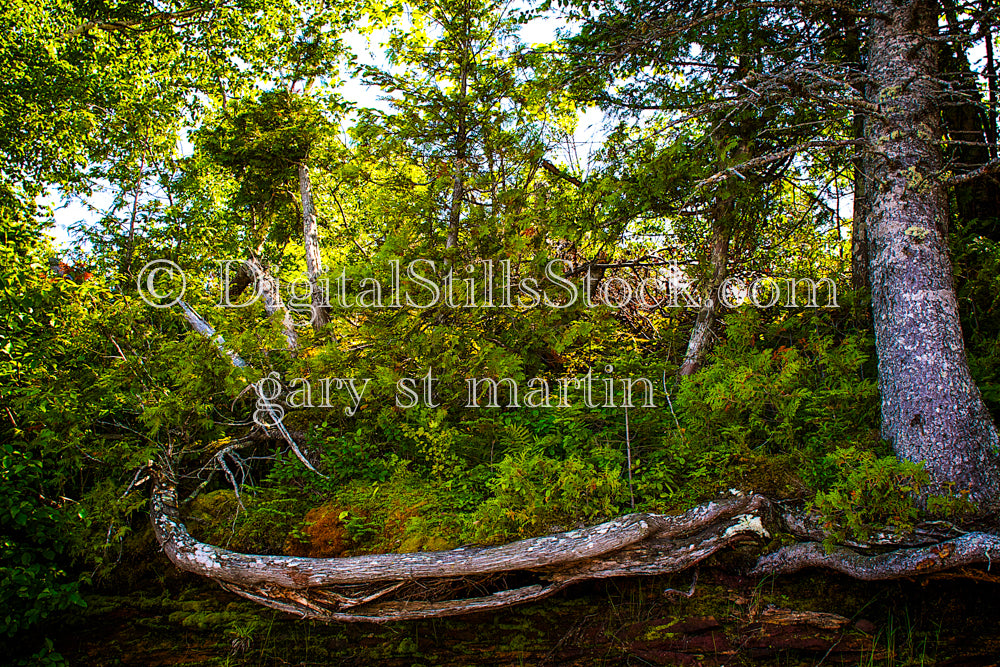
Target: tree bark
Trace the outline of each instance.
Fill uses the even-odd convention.
[[[701,306],[693,329],[690,335],[687,350],[679,371],[679,376],[690,376],[698,370],[711,343],[712,327],[716,316],[718,300],[718,291],[726,277],[728,269],[731,235],[730,227],[733,201],[730,197],[716,205],[714,214],[709,263],[709,274],[701,291]]]
[[[636,514],[621,517],[597,526],[487,548],[461,548],[443,552],[394,553],[336,558],[312,558],[242,554],[194,540],[179,518],[176,489],[166,466],[157,471],[151,505],[151,518],[157,538],[169,559],[181,570],[209,577],[233,592],[270,607],[316,619],[331,621],[388,621],[450,616],[542,599],[574,583],[586,580],[619,576],[664,574],[684,570],[723,548],[748,539],[770,537],[762,518],[770,504],[761,495],[741,496],[700,506],[680,515]],[[445,598],[451,588],[472,582],[475,591],[500,584],[501,590],[481,597],[454,599],[406,599],[410,595],[437,589]],[[506,590],[495,575],[518,573],[542,582]]]
[[[298,348],[298,340],[295,326],[290,313],[281,299],[278,281],[263,265],[258,258],[254,256],[247,263],[252,273],[258,282],[265,307],[266,314],[270,317],[280,312],[283,332],[286,340],[288,350],[293,351]]]
[[[964,175],[986,166],[994,156],[991,152],[995,141],[990,129],[995,127],[995,118],[991,117],[989,106],[983,107],[977,73],[973,69],[966,54],[965,45],[959,43],[942,45],[939,60],[942,78],[948,80],[950,85],[941,102],[948,164],[954,163],[952,170]],[[994,240],[1000,240],[1000,182],[988,174],[953,185],[951,193],[952,216],[969,235],[984,235]],[[961,32],[962,26],[953,0],[946,0],[945,9],[949,30],[957,34]],[[990,50],[987,50],[986,78],[990,80]]]
[[[323,270],[318,235],[318,223],[312,195],[311,182],[307,163],[303,162],[298,165],[299,186],[301,198],[305,255],[309,280],[311,289],[311,322],[313,326],[317,330],[329,323],[330,319],[329,294],[324,290],[319,281],[319,277]]]
[[[312,558],[241,554],[195,540],[180,520],[176,490],[169,468],[165,466],[154,472],[151,518],[156,536],[169,559],[181,570],[211,578],[225,589],[269,607],[317,620],[382,622],[443,617],[496,609],[539,600],[580,581],[622,576],[659,575],[682,571],[737,543],[773,537],[774,532],[786,529],[785,521],[764,496],[742,495],[696,507],[681,515],[631,514],[596,526],[492,547],[406,554],[393,553],[339,558]],[[991,554],[1000,551],[1000,536],[974,531],[943,542],[871,555],[840,547],[828,552],[817,542],[792,544],[760,558],[750,574],[763,575],[795,572],[810,567],[829,568],[861,580],[874,580],[913,576],[976,563],[991,562]],[[454,591],[479,591],[477,597],[451,597]],[[508,576],[524,585],[507,589]]]
[[[854,159],[854,194],[852,224],[851,259],[851,282],[854,289],[859,291],[868,290],[871,286],[869,271],[870,257],[866,223],[869,209],[869,201],[866,189],[869,183],[866,174],[866,160],[862,155]],[[861,138],[864,133],[864,119],[860,114],[855,117],[855,138]]]
[[[986,127],[988,146],[991,159],[996,159],[998,155],[997,136],[997,75],[995,62],[992,30],[987,26],[985,31],[986,75],[988,91],[987,127]],[[982,9],[984,13],[990,10],[990,0],[983,0]]]
[[[937,45],[938,4],[930,0],[877,0],[872,7],[886,16],[873,18],[868,41],[868,62],[874,95],[882,113],[868,117],[865,130],[871,154],[870,209],[867,220],[874,321],[882,403],[882,433],[902,459],[925,463],[931,478],[931,492],[968,492],[971,499],[987,509],[997,509],[1000,481],[998,475],[997,432],[969,372],[960,326],[952,266],[947,249],[948,196],[942,180],[941,135]]]
[[[851,282],[854,289],[860,291],[868,290],[871,286],[869,274],[869,256],[866,226],[866,222],[869,206],[869,194],[866,189],[868,183],[866,175],[867,165],[864,152],[858,151],[852,159],[853,179],[853,204],[851,246]],[[860,75],[866,72],[867,68],[863,54],[860,30],[856,17],[851,16],[846,18],[847,25],[845,44],[845,54],[849,64]],[[865,114],[860,111],[855,111],[852,124],[852,135],[855,140],[862,141],[865,135]],[[864,99],[865,93],[863,84],[857,84],[857,97]]]

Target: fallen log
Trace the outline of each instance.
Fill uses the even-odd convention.
[[[151,504],[151,517],[157,539],[168,557],[179,569],[213,579],[226,589],[270,607],[299,614],[303,617],[334,621],[356,620],[371,621],[403,620],[463,614],[538,600],[580,581],[620,576],[662,574],[682,571],[726,547],[749,539],[766,538],[770,503],[760,495],[741,495],[703,505],[676,516],[646,513],[630,514],[592,527],[529,539],[494,547],[461,548],[448,551],[401,554],[392,553],[341,558],[311,558],[237,553],[196,540],[180,520],[175,484],[165,466],[157,474]],[[419,589],[438,587],[444,596],[455,586],[487,588],[500,575],[520,575],[540,582],[470,598],[430,600],[402,599]]]

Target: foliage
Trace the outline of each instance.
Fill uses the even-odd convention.
[[[591,521],[599,517],[609,518],[618,510],[623,489],[618,469],[603,469],[593,463],[574,456],[557,461],[537,452],[524,451],[517,454],[505,456],[497,465],[497,476],[489,483],[494,495],[477,510],[473,534],[478,541],[501,541],[548,532],[580,520]]]
[[[23,442],[20,446],[5,444],[0,447],[0,499],[0,606],[3,610],[1,632],[4,637],[10,638],[49,619],[57,612],[75,605],[86,606],[79,589],[80,582],[63,568],[68,548],[66,537],[72,523],[69,513],[45,496],[50,486],[46,481],[44,464],[23,449]]]
[[[835,478],[828,490],[818,492],[813,502],[816,509],[823,515],[830,533],[828,544],[849,538],[864,541],[869,539],[873,532],[882,531],[905,533],[910,532],[919,514],[914,495],[929,479],[922,465],[899,460],[893,455],[878,457],[871,451],[860,451],[854,447],[838,448],[824,459],[824,466],[834,470]]]
[[[341,554],[442,549],[462,543],[492,544],[610,518],[621,511],[679,511],[733,487],[810,504],[825,518],[833,540],[864,539],[886,529],[905,531],[928,514],[960,517],[967,508],[961,495],[914,500],[928,476],[919,466],[894,460],[879,439],[877,368],[863,294],[840,291],[842,308],[720,308],[715,347],[697,375],[676,377],[695,310],[487,304],[482,267],[511,261],[511,283],[544,282],[546,262],[562,260],[576,289],[588,267],[602,285],[651,274],[658,290],[712,273],[712,235],[721,226],[731,237],[729,276],[834,275],[842,285],[847,243],[839,193],[850,190],[851,145],[770,160],[796,142],[827,142],[853,136],[851,105],[792,104],[779,96],[729,109],[715,105],[755,71],[826,59],[851,64],[852,33],[828,12],[755,7],[665,37],[650,28],[643,3],[601,7],[584,0],[559,3],[583,23],[576,36],[550,48],[526,48],[518,33],[532,15],[489,0],[385,5],[308,0],[184,6],[149,0],[120,4],[13,1],[0,10],[0,98],[0,456],[0,596],[8,640],[38,632],[113,580],[135,542],[152,542],[145,509],[150,468],[168,462],[180,474],[185,516],[195,536],[235,550],[278,554],[324,546]],[[304,268],[299,168],[308,165],[329,282],[352,300],[415,259],[435,263],[426,275],[452,286],[459,306],[335,307],[328,327],[299,330],[299,348],[288,350],[278,314],[268,318],[245,272],[241,307],[219,309],[218,259],[254,257],[276,277],[285,306],[294,307]],[[993,413],[1000,411],[1000,321],[996,307],[1000,246],[960,219],[952,238],[971,368]],[[651,379],[656,407],[623,409],[619,386],[601,404],[557,407],[471,407],[467,379],[526,381],[580,377],[590,370],[598,381],[626,377]],[[371,379],[356,413],[340,393],[327,405],[288,410],[284,424],[321,475],[316,475],[271,432],[254,427],[252,382],[271,372],[283,380]],[[216,329],[214,341],[191,332],[178,309],[149,307],[140,296],[137,271],[149,259],[175,260],[189,276],[186,302]],[[53,218],[44,195],[92,195],[103,187],[110,203],[73,229],[74,248],[57,254],[44,235]],[[594,102],[616,118],[588,158],[573,149],[579,111]],[[385,66],[357,65],[344,40],[350,30],[384,35]],[[336,85],[345,68],[390,99],[373,109],[346,102]],[[433,391],[412,408],[396,403],[399,381],[434,377]],[[665,3],[671,21],[693,16],[703,4]],[[831,38],[802,41],[797,32],[826,21]],[[218,347],[237,352],[247,365],[236,369]],[[233,627],[233,637],[245,646],[254,628]],[[663,259],[682,260],[676,273],[660,273]],[[738,171],[741,162],[758,159],[763,169]]]

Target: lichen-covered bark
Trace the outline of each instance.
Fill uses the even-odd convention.
[[[166,472],[157,474],[150,515],[158,541],[170,559],[179,569],[212,578],[229,590],[269,606],[316,619],[386,621],[454,615],[540,599],[580,580],[640,574],[661,574],[683,570],[727,546],[749,538],[769,536],[760,513],[770,506],[762,496],[741,496],[702,505],[680,515],[632,514],[592,527],[485,548],[460,548],[449,551],[402,554],[391,553],[340,558],[307,558],[237,553],[195,540],[180,521],[175,488]],[[407,586],[425,589],[435,586],[447,589],[449,584],[469,580],[489,585],[495,575],[515,573],[536,578],[543,582],[473,598],[435,600],[385,599]]]
[[[668,574],[688,569],[721,550],[749,539],[768,540],[779,531],[823,539],[809,517],[777,512],[775,506],[760,495],[741,495],[696,507],[681,515],[631,514],[592,527],[485,548],[461,548],[443,552],[368,555],[343,558],[305,558],[237,553],[195,540],[180,521],[175,488],[168,474],[156,472],[151,515],[157,539],[172,562],[180,569],[211,578],[226,589],[267,606],[317,620],[379,622],[453,616],[539,600],[578,582],[609,577]],[[873,580],[918,575],[976,563],[990,563],[993,555],[1000,555],[1000,536],[975,531],[944,541],[872,555],[841,547],[828,551],[818,542],[797,543],[761,557],[752,573],[758,575],[789,573],[810,567],[832,569],[858,579]],[[913,543],[913,538],[891,539],[879,540],[883,548]],[[454,596],[453,590],[477,593],[472,597]]]
[[[314,202],[312,196],[311,182],[307,163],[300,163],[298,167],[299,186],[302,210],[304,248],[308,275],[311,288],[311,321],[316,330],[330,322],[329,309],[329,301],[330,295],[324,290],[319,281],[319,277],[323,270],[318,235],[318,225]]]
[[[281,299],[278,281],[255,256],[246,262],[259,285],[267,316],[272,316],[276,314],[280,314],[283,333],[285,337],[288,349],[293,351],[297,349],[298,339],[293,320],[290,313]]]
[[[764,574],[793,573],[809,567],[831,569],[860,580],[882,580],[931,573],[974,563],[991,563],[993,555],[1000,556],[1000,537],[989,533],[975,532],[927,547],[902,549],[879,555],[864,555],[842,547],[828,551],[820,544],[811,542],[792,545],[762,557],[754,569],[753,574]]]
[[[882,410],[882,433],[902,459],[925,462],[931,476],[933,492],[969,492],[980,505],[994,510],[1000,503],[996,430],[970,375],[962,338],[951,265],[947,250],[948,203],[940,148],[941,128],[937,66],[938,3],[928,0],[877,0],[872,7],[886,16],[873,19],[868,40],[868,68],[872,81],[871,96],[881,110],[865,121],[870,153],[869,209],[866,223]]]
[[[305,588],[324,585],[369,583],[433,577],[460,577],[550,567],[598,557],[654,536],[659,539],[682,536],[720,521],[760,507],[764,499],[758,496],[747,496],[701,506],[679,516],[652,514],[631,514],[593,527],[524,540],[496,547],[455,549],[450,551],[400,554],[393,553],[332,559],[240,554],[200,542],[194,539],[179,520],[174,486],[161,474],[153,494],[151,515],[156,534],[168,557],[181,569],[237,584],[271,584],[291,588]]]
[[[733,201],[729,199],[718,204],[715,213],[709,260],[710,266],[701,295],[701,306],[694,326],[690,335],[687,350],[679,371],[680,376],[690,376],[698,370],[711,343],[711,331],[717,311],[719,296],[718,291],[727,276],[731,236],[730,230]]]

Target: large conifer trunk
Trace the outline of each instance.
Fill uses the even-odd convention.
[[[937,43],[926,39],[938,35],[938,5],[930,0],[912,0],[897,4],[891,0],[875,0],[872,8],[885,13],[886,19],[874,18],[867,46],[872,100],[880,104],[882,116],[872,115],[865,126],[871,154],[867,232],[869,244],[874,324],[879,363],[879,382],[882,399],[882,433],[902,459],[926,462],[935,490],[970,491],[974,500],[992,509],[998,506],[997,432],[969,372],[961,331],[952,268],[947,249],[948,199],[942,176],[940,93],[935,77],[938,66]]]

